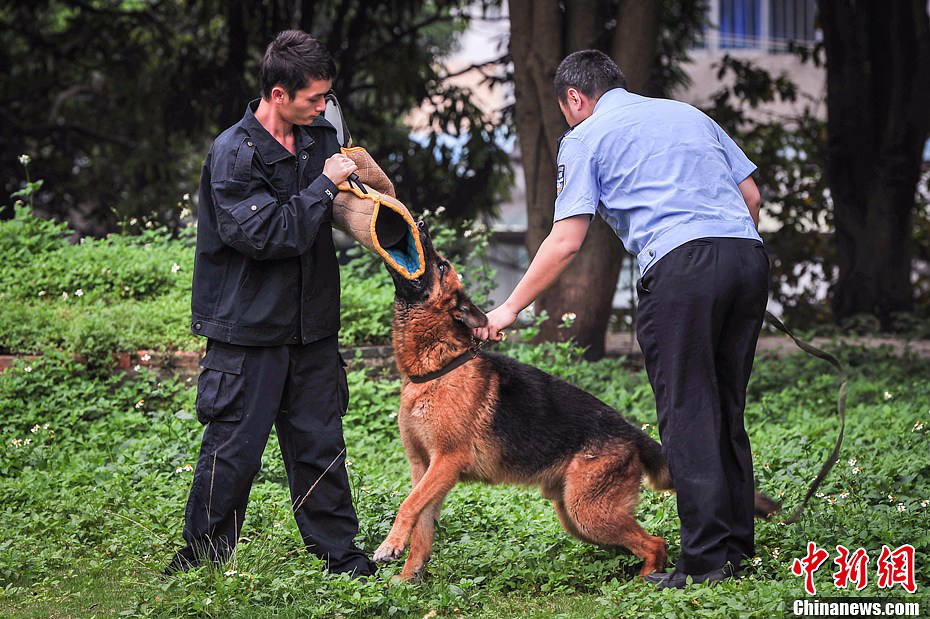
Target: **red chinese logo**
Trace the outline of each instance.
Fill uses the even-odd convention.
[[[835,546],[839,555],[833,560],[839,567],[833,576],[834,585],[838,588],[846,588],[851,580],[855,584],[857,590],[861,590],[865,588],[868,582],[868,576],[867,567],[869,560],[867,553],[863,548],[859,548],[850,555],[849,550],[841,545]]]
[[[892,551],[884,544],[877,563],[878,583],[878,588],[890,588],[897,584],[901,584],[904,589],[910,593],[914,593],[916,589],[914,573],[914,556],[915,550],[913,546],[908,543]]]
[[[816,588],[813,581],[813,575],[828,558],[829,554],[826,550],[818,549],[814,542],[808,542],[807,549],[807,555],[801,559],[795,559],[791,569],[792,573],[798,576],[805,574],[805,589],[808,594],[812,596],[816,594]]]
[[[891,588],[899,584],[909,593],[916,593],[915,570],[915,549],[911,544],[905,544],[894,550],[884,544],[876,564],[879,588]],[[833,584],[838,588],[848,588],[850,583],[855,584],[857,590],[863,590],[868,585],[868,564],[870,559],[866,550],[860,547],[853,552],[841,545],[836,545],[837,555],[833,562],[839,567],[833,575]],[[807,545],[807,553],[802,559],[794,559],[790,572],[797,576],[805,576],[805,591],[811,596],[816,595],[816,588],[813,581],[813,575],[830,556],[826,550],[818,548],[816,543],[811,541]]]

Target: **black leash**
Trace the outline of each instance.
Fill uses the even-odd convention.
[[[472,337],[472,345],[464,352],[457,356],[444,367],[434,371],[419,376],[407,375],[411,382],[419,384],[428,382],[438,378],[450,372],[471,360],[477,358],[480,354],[484,341],[479,341]]]
[[[809,354],[824,360],[835,367],[841,379],[841,384],[838,391],[837,412],[840,422],[840,430],[832,452],[822,466],[820,471],[811,484],[802,501],[791,515],[785,522],[789,524],[797,522],[809,500],[838,460],[845,433],[845,413],[849,376],[843,364],[834,356],[798,338],[774,315],[766,311],[765,316],[770,324],[793,340],[798,347]]]

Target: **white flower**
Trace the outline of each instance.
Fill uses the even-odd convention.
[[[50,424],[48,423],[44,423],[46,424],[43,424],[42,428],[47,430],[50,426]]]
[[[467,229],[469,230],[465,230],[463,235],[465,238],[469,238],[472,235],[473,231],[472,229]]]
[[[885,391],[883,395],[883,396],[886,401],[891,399],[893,398],[893,394],[888,391]]]
[[[19,439],[15,438],[11,440],[11,445],[15,447],[18,447],[22,445],[22,441]]]
[[[851,458],[850,460],[849,458],[848,464],[851,466],[855,466],[857,463],[857,459],[855,458]]]
[[[244,578],[254,579],[254,577],[252,574],[243,572],[240,572],[239,575]]]
[[[181,266],[176,263],[174,263],[171,268],[172,273],[176,273],[181,270]]]
[[[30,429],[31,433],[36,433],[40,430],[40,426],[37,424]]]
[[[27,438],[23,440],[23,444],[26,445],[30,444],[32,441],[32,439],[31,438]]]
[[[27,154],[23,154],[19,155],[18,159],[21,165],[26,166],[31,162],[31,157]]]
[[[348,459],[346,459],[345,462],[345,466],[347,467],[352,466],[352,462]]]
[[[231,576],[237,574],[237,571],[235,570],[229,570],[225,572],[224,571],[224,576]]]
[[[433,609],[428,612],[424,615],[422,619],[432,619],[437,616],[437,611]]]
[[[905,512],[906,510],[906,508],[904,504],[902,503],[898,503],[896,507],[897,511],[900,512]]]
[[[752,565],[756,567],[760,566],[762,563],[762,561],[760,557],[757,556],[752,559]]]
[[[142,370],[142,366],[138,364],[137,363],[134,367],[133,365],[133,370],[138,373],[139,372]]]
[[[825,495],[822,491],[818,491],[815,496],[819,498],[823,498]]]
[[[892,494],[889,494],[888,497],[887,497],[890,502],[894,502],[896,500],[896,496]]]
[[[135,408],[137,409],[141,409],[144,405],[144,400],[140,400],[135,404]]]
[[[396,412],[391,412],[388,417],[392,419],[397,417],[398,413],[395,411]]]
[[[63,291],[61,295],[61,298],[65,300],[67,300],[69,296],[67,292],[65,291]]]
[[[641,429],[642,431],[646,431],[650,426],[651,425],[647,423],[643,423],[645,424],[642,424]]]
[[[141,361],[146,362],[150,360],[151,360],[151,355],[148,353],[144,353],[140,358]]]
[[[38,296],[44,296],[46,295],[46,291],[44,290],[42,290],[38,292]]]
[[[30,366],[26,366],[25,368],[24,366],[24,371],[27,373],[29,373],[34,369]]]
[[[849,496],[848,492],[844,492],[839,495],[843,500]]]
[[[191,213],[190,209],[186,208],[182,208],[180,212],[180,218],[182,219],[186,219],[190,217]]]
[[[911,431],[922,431],[924,427],[922,421],[918,420],[914,422],[913,430]]]
[[[422,217],[424,217],[425,218],[430,216],[431,215],[431,211],[429,209],[425,209],[422,213]]]
[[[926,500],[922,500],[920,503],[921,507],[925,507],[924,508],[928,507],[929,504],[930,506],[930,501]]]
[[[858,474],[861,472],[861,468],[859,467],[853,467],[852,472],[854,474]]]
[[[82,297],[84,295],[84,291],[81,289],[77,289],[74,293],[74,295],[78,297]]]
[[[181,200],[188,201],[190,200],[190,194],[188,193],[184,193]]]
[[[778,548],[774,548],[771,553],[773,558],[776,559],[778,559],[780,553],[780,549]]]
[[[150,229],[154,227],[154,222],[150,220],[146,222],[145,227],[149,229]]]
[[[445,210],[446,210],[444,206],[438,206],[435,212],[436,215],[439,215],[445,212]]]
[[[134,217],[129,220],[129,224],[134,226],[135,225],[138,223],[138,219]]]

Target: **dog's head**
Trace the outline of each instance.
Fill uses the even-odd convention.
[[[470,329],[487,325],[487,317],[471,300],[466,292],[452,264],[434,250],[425,221],[419,221],[417,227],[424,253],[425,265],[424,273],[415,280],[407,279],[392,269],[388,269],[395,284],[395,298],[400,307],[417,307],[436,315],[440,320],[447,316],[454,323],[467,328],[470,336]]]

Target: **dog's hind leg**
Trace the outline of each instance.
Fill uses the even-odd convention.
[[[568,513],[563,500],[559,499],[560,500],[553,500],[552,503],[561,524],[566,531],[573,536],[587,543],[595,544],[598,543],[586,537],[579,531],[571,517]]]
[[[645,561],[640,576],[665,568],[666,546],[664,539],[651,535],[641,528],[633,516],[639,495],[641,470],[638,458],[626,453],[612,453],[593,456],[586,454],[576,456],[566,471],[564,498],[566,513],[582,538],[597,544],[613,546],[624,546]]]
[[[426,507],[434,502],[440,504],[446,495],[457,482],[461,471],[466,470],[465,457],[454,455],[444,455],[432,459],[426,472],[408,497],[404,500],[399,509],[390,533],[375,552],[373,560],[383,562],[398,558],[403,552],[412,530]]]

